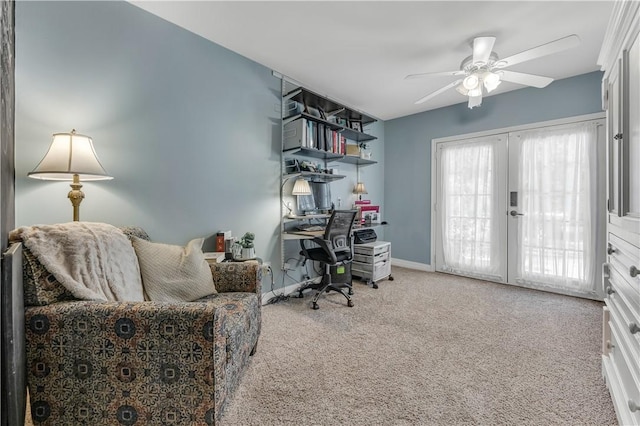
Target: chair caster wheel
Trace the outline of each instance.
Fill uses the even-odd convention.
[[[312,307],[312,309],[316,310],[319,309],[319,305],[317,303],[313,302]]]
[[[374,289],[378,289],[379,288],[378,284],[374,283],[373,282],[372,286]]]
[[[354,306],[354,302],[352,300],[348,300],[347,305],[349,306],[347,307],[352,307]]]
[[[393,281],[394,279],[394,277],[390,276],[388,278],[389,281]]]

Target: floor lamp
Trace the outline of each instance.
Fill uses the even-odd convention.
[[[72,189],[67,195],[73,206],[73,221],[79,221],[79,207],[84,195],[80,181],[109,180],[114,178],[107,174],[97,157],[90,137],[77,134],[74,128],[70,133],[59,133],[53,134],[53,139],[48,151],[44,157],[32,172],[28,173],[28,177],[45,180],[73,181],[70,185]]]

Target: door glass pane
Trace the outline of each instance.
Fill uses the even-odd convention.
[[[625,116],[628,121],[628,137],[626,137],[624,143],[628,143],[628,151],[629,155],[625,158],[625,165],[629,171],[628,182],[628,206],[630,215],[640,216],[640,107],[640,39],[638,36],[629,51],[628,62],[629,77],[627,78],[629,90],[625,92],[629,99],[629,111]]]
[[[442,150],[441,159],[440,199],[443,254],[443,266],[441,270],[500,280],[502,262],[499,248],[500,228],[496,221],[497,187],[496,145],[495,141],[474,141],[467,144],[445,145]]]
[[[547,285],[556,288],[581,291],[591,291],[594,285],[595,269],[595,240],[596,220],[595,201],[597,184],[595,174],[595,152],[597,137],[597,129],[595,123],[588,123],[524,132],[519,135],[522,139],[519,174],[521,199],[520,210],[524,215],[519,218],[518,233],[520,245],[516,281]]]

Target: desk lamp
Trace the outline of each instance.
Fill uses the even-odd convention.
[[[368,193],[365,186],[363,182],[357,182],[353,192],[359,196],[359,200],[362,200],[362,194],[368,194]]]
[[[84,181],[101,180],[109,180],[114,178],[107,174],[97,157],[90,137],[77,134],[74,128],[70,133],[59,133],[53,134],[53,139],[48,151],[44,157],[32,172],[28,173],[28,177],[44,180],[60,180],[73,181],[70,185],[72,189],[67,195],[73,206],[73,221],[79,221],[79,206],[84,196],[80,179]]]
[[[311,195],[312,193],[310,186],[307,180],[303,179],[297,179],[294,184],[294,186],[292,191],[292,195],[300,196],[301,195]]]

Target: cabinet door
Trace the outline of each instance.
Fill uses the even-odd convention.
[[[619,61],[617,66],[611,71],[608,84],[608,119],[607,126],[608,130],[607,134],[608,180],[608,209],[611,214],[618,215],[620,211],[620,190],[620,158],[621,108],[621,90],[620,85],[621,61]]]
[[[634,41],[624,56],[624,69],[625,73],[624,85],[627,90],[623,91],[625,113],[623,121],[624,125],[622,143],[622,181],[622,216],[628,216],[632,218],[640,219],[640,40],[637,35]]]

